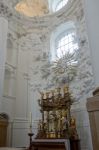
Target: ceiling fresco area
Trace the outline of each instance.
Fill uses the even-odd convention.
[[[48,14],[49,10],[48,9],[48,2],[44,0],[22,0],[18,2],[15,7],[16,11],[18,11],[18,12],[23,14],[29,17],[40,16]]]

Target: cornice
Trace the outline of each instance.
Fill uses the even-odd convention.
[[[71,10],[74,8],[75,9],[79,3],[80,1],[81,0],[77,0],[73,1],[75,0],[70,0],[70,2],[62,9],[61,10],[51,14],[46,15],[42,17],[33,17],[31,18],[23,16],[24,15],[16,16],[19,17],[15,19],[19,19],[16,21],[21,24],[25,29],[36,28],[47,28],[53,25],[53,26],[56,25],[57,22],[63,22],[65,16],[65,19],[71,12],[71,16],[72,14]]]
[[[10,1],[12,0],[1,0],[0,3],[0,15],[6,17],[11,25],[12,25],[12,27],[14,31],[19,33],[22,34],[26,33],[29,30],[33,29],[33,30],[37,29],[41,30],[46,29],[51,30],[57,26],[58,25],[66,21],[70,20],[70,18],[73,18],[74,20],[74,17],[76,13],[77,12],[75,12],[78,6],[80,6],[79,9],[83,8],[81,6],[81,1],[83,0],[70,0],[70,2],[64,7],[59,11],[56,12],[51,14],[46,15],[42,17],[34,17],[30,18],[20,14],[14,9],[14,7],[17,2],[17,0],[13,0],[13,2]]]

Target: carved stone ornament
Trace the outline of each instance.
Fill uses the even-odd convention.
[[[13,15],[8,6],[5,6],[3,2],[0,2],[0,16],[4,16],[8,18],[11,18]]]

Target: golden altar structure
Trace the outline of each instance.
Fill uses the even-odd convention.
[[[78,137],[76,127],[76,122],[74,118],[72,117],[70,112],[71,106],[73,102],[73,100],[70,92],[69,91],[69,87],[67,86],[62,87],[64,88],[58,88],[49,92],[43,93],[45,92],[40,92],[41,96],[41,97],[38,101],[40,107],[41,115],[42,113],[42,118],[43,119],[39,120],[38,127],[38,132],[36,138],[37,139],[71,139],[77,139]]]

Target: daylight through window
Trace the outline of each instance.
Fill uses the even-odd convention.
[[[71,54],[72,54],[78,49],[78,45],[77,41],[76,34],[73,30],[72,32],[67,32],[69,33],[65,32],[67,33],[61,35],[56,41],[56,51],[58,58],[60,58],[64,55],[69,52]]]
[[[56,6],[55,11],[58,11],[59,10],[67,4],[68,0],[61,0],[61,2],[60,0]]]

